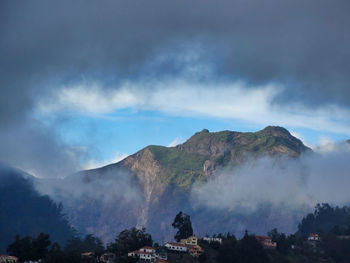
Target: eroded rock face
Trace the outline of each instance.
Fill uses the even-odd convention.
[[[81,172],[87,177],[103,180],[106,174],[117,174],[121,171],[127,171],[133,178],[133,182],[140,191],[141,199],[136,203],[119,200],[106,204],[92,200],[79,203],[79,211],[92,211],[88,220],[84,219],[84,225],[79,221],[87,216],[81,213],[74,213],[74,223],[80,231],[95,234],[102,237],[106,241],[110,241],[118,232],[131,225],[140,227],[145,225],[158,240],[162,240],[168,238],[171,232],[171,222],[175,214],[180,210],[189,211],[194,219],[198,219],[197,228],[200,228],[201,220],[206,217],[206,212],[193,209],[189,200],[192,184],[204,182],[222,168],[228,166],[238,166],[242,164],[248,159],[252,159],[266,155],[274,157],[284,156],[294,158],[298,157],[304,152],[310,150],[298,139],[294,137],[284,128],[269,126],[262,130],[254,133],[246,133],[230,131],[215,132],[211,133],[207,129],[195,134],[184,143],[175,147],[149,146],[130,156],[118,163],[90,171]],[[232,222],[232,216],[215,215],[223,219],[218,223],[210,222],[210,227],[217,230],[226,229]],[[257,226],[265,224],[250,222]]]
[[[128,157],[120,163],[124,167],[129,169],[136,175],[140,182],[143,189],[143,194],[144,198],[143,205],[139,214],[137,223],[137,227],[142,227],[147,226],[148,219],[149,215],[149,209],[152,203],[157,203],[159,200],[159,196],[163,194],[165,188],[165,184],[162,184],[158,179],[160,175],[161,169],[159,163],[155,160],[153,155],[149,148],[145,148],[134,155]]]

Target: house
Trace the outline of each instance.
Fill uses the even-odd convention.
[[[141,248],[140,247],[139,251],[146,252],[154,254],[156,251],[153,247],[147,246],[145,246]]]
[[[101,254],[100,261],[100,262],[107,263],[112,263],[116,262],[116,255],[113,253],[106,253],[102,255]]]
[[[0,255],[0,263],[11,263],[18,262],[18,258],[14,256],[4,255]]]
[[[205,251],[198,245],[192,245],[188,247],[189,252],[191,256],[196,258],[200,256],[198,255],[200,255]]]
[[[128,253],[128,257],[138,258],[143,261],[147,261],[152,262],[156,260],[154,253],[148,252],[137,250],[138,251],[133,251]]]
[[[194,235],[191,236],[185,239],[181,239],[180,242],[181,243],[185,244],[186,245],[198,245],[198,238]]]
[[[216,242],[220,243],[221,245],[222,243],[222,238],[214,237],[203,237],[203,240],[209,243]]]
[[[307,243],[312,247],[315,252],[319,249],[318,246],[318,245],[321,240],[320,236],[318,234],[312,233],[311,233],[307,239]]]
[[[271,238],[267,236],[256,236],[256,238],[261,244],[265,249],[275,249],[277,245],[276,242],[272,242]]]
[[[174,243],[168,242],[170,243],[166,243],[165,246],[168,250],[176,252],[187,252],[188,250],[188,249],[185,244],[181,243]]]
[[[318,234],[312,233],[311,233],[307,239],[307,240],[312,242],[315,241],[320,241],[320,238]]]

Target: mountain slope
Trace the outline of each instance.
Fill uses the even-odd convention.
[[[62,244],[68,239],[73,236],[74,232],[65,218],[62,213],[62,207],[56,204],[47,196],[40,195],[34,188],[29,176],[23,175],[20,171],[0,165],[0,170],[0,252],[4,253],[8,245],[14,241],[16,235],[36,235],[42,232],[51,234],[51,239]]]
[[[269,156],[277,159],[281,157],[296,158],[309,149],[298,139],[294,137],[284,128],[269,126],[262,130],[254,133],[250,132],[246,133],[230,131],[215,132],[211,133],[207,130],[203,130],[195,134],[186,142],[175,147],[149,146],[117,163],[100,168],[79,173],[80,181],[75,183],[94,185],[104,179],[110,184],[119,185],[125,182],[125,173],[132,186],[131,192],[135,191],[139,197],[131,201],[126,199],[127,194],[122,189],[118,190],[124,198],[108,198],[109,202],[103,201],[108,195],[115,195],[113,188],[103,193],[102,197],[92,200],[86,196],[82,196],[67,206],[73,223],[80,231],[91,232],[100,236],[107,240],[111,240],[117,232],[126,227],[134,225],[147,227],[156,238],[167,239],[171,235],[170,222],[179,210],[185,210],[193,216],[198,229],[205,224],[211,224],[212,229],[224,231],[232,226],[232,214],[225,214],[217,215],[220,219],[220,223],[205,222],[209,212],[196,210],[190,203],[192,185],[203,183],[223,169],[229,167],[233,169],[250,160],[264,156]],[[67,182],[72,182],[78,178],[66,178]],[[89,213],[90,220],[86,221],[86,213]]]

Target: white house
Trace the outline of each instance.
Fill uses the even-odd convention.
[[[18,262],[18,258],[14,256],[4,255],[0,255],[0,263],[13,263]]]
[[[320,238],[318,234],[311,233],[313,234],[310,234],[309,238],[308,236],[308,241],[320,241]]]
[[[169,250],[179,252],[187,252],[188,250],[188,249],[185,244],[179,243],[171,243],[169,242],[165,244],[165,247]]]
[[[221,244],[222,244],[222,238],[214,237],[203,237],[203,240],[208,242],[209,243],[213,242],[217,242]]]
[[[139,250],[135,251],[133,251],[128,253],[128,256],[131,257],[139,258],[140,260],[152,262],[155,260],[155,255],[153,253],[141,251]]]
[[[145,246],[140,249],[139,250],[139,251],[146,252],[154,254],[156,251],[155,249],[149,246]]]

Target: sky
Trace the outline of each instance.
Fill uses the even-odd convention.
[[[0,161],[42,177],[61,177],[82,169],[92,168],[118,161],[150,144],[172,146],[183,142],[196,132],[206,128],[212,131],[228,130],[243,131],[257,131],[269,125],[283,126],[311,147],[332,141],[339,142],[350,138],[350,35],[348,31],[350,24],[350,4],[348,0],[297,0],[293,1],[281,0],[223,0],[218,2],[209,0],[137,0],[69,1],[33,0],[19,4],[13,1],[5,0],[0,3]]]

